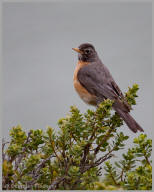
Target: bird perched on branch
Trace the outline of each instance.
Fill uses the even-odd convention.
[[[78,62],[76,68],[74,72],[74,86],[81,99],[88,104],[96,106],[105,99],[110,99],[114,101],[113,106],[113,108],[120,116],[125,122],[131,130],[135,133],[138,131],[144,131],[141,127],[129,113],[131,108],[131,107],[127,102],[123,94],[118,86],[107,68],[101,61],[99,58],[97,53],[93,45],[88,43],[84,43],[86,44],[82,44],[77,48],[73,48],[74,51],[78,52]]]

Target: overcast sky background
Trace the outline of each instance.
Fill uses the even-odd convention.
[[[89,42],[93,44],[104,64],[108,67],[117,83],[123,92],[127,91],[128,86],[132,86],[135,83],[139,84],[140,89],[138,93],[137,105],[133,107],[135,109],[131,113],[143,128],[150,138],[152,130],[152,45],[152,23],[151,18],[152,16],[151,3],[100,3],[94,1],[90,3],[78,2],[69,2],[65,1],[65,3],[60,2],[48,3],[4,3],[3,6],[3,100],[3,128],[2,132],[4,138],[8,138],[9,130],[14,126],[21,124],[25,130],[36,129],[45,129],[49,125],[57,129],[57,122],[59,118],[64,117],[68,113],[70,105],[76,105],[83,113],[89,108],[93,108],[83,103],[83,102],[76,93],[73,87],[73,73],[77,60],[77,54],[72,51],[72,47],[76,47],[85,42]],[[129,142],[139,134],[134,134],[124,125],[125,134],[132,136]]]

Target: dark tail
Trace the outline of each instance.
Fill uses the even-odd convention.
[[[125,112],[119,109],[115,109],[116,111],[125,122],[132,132],[133,131],[135,133],[138,131],[144,132],[144,130],[142,128],[135,120],[128,112]]]

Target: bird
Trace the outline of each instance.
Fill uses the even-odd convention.
[[[119,114],[119,115],[125,122],[130,130],[135,133],[138,131],[144,132],[143,128],[142,128],[130,114],[131,107],[126,100],[122,92],[119,87],[116,83],[107,67],[106,67],[100,59],[95,48],[92,44],[88,43],[83,43],[77,48],[71,48],[78,53],[78,60],[74,73],[73,77],[73,81],[74,87],[80,97],[85,103],[98,107],[100,103],[106,99],[114,100],[112,108]]]

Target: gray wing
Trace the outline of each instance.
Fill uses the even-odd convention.
[[[78,79],[79,81],[89,93],[96,95],[99,98],[105,99],[110,98],[108,99],[114,100],[118,102],[118,104],[122,105],[122,109],[123,108],[128,111],[130,110],[130,106],[128,104],[125,100],[123,95],[120,89],[116,83],[115,82],[106,66],[101,63],[92,63],[80,69],[78,73]],[[124,103],[122,101],[123,99]]]

